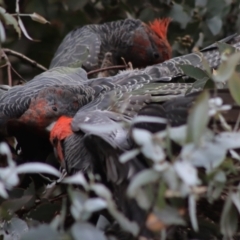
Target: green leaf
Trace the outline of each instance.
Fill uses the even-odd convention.
[[[81,223],[77,222],[72,226],[70,231],[73,238],[75,240],[81,239],[82,240],[92,240],[96,239],[97,240],[107,240],[107,239],[104,235],[104,233],[92,225],[88,223]]]
[[[233,54],[227,59],[228,60],[223,61],[215,73],[215,74],[212,75],[213,80],[217,82],[225,82],[233,75],[237,65],[239,63],[240,59],[240,52],[238,52]]]
[[[236,103],[240,105],[240,93],[239,95],[240,91],[240,75],[236,72],[235,71],[228,81],[228,86],[231,94]]]
[[[158,218],[159,219],[167,225],[171,225],[173,224],[180,225],[184,225],[186,224],[184,220],[180,215],[177,209],[176,209],[172,207],[166,206],[165,208],[158,210],[156,209],[154,212],[154,213]]]
[[[134,197],[138,189],[144,185],[155,182],[161,177],[160,173],[155,171],[151,169],[147,169],[140,172],[135,176],[129,185],[127,191],[128,196],[130,197]]]
[[[189,22],[191,18],[190,17],[187,13],[183,8],[182,5],[175,3],[171,9],[170,14],[169,12],[169,16],[173,18],[174,20],[174,21],[178,22],[183,29],[186,28],[186,27]]]
[[[195,0],[195,6],[198,7],[205,7],[207,3],[207,0]]]
[[[20,239],[21,240],[31,240],[35,239],[54,240],[60,239],[60,235],[57,231],[53,230],[50,226],[44,224],[42,225],[38,226],[40,227],[30,229],[29,232],[25,233]]]
[[[191,65],[186,64],[184,65],[178,65],[186,75],[197,80],[203,80],[207,78],[208,80],[209,78],[209,77],[207,73],[203,70],[197,67],[195,67]]]
[[[226,176],[225,172],[220,170],[216,172],[213,178],[209,184],[208,189],[208,201],[211,203],[215,200],[219,198],[221,194],[223,189],[224,189],[226,181]]]
[[[198,231],[198,223],[196,213],[196,200],[195,195],[191,194],[188,199],[189,201],[188,200],[189,206],[189,213],[192,226],[195,231]]]
[[[206,85],[206,83],[210,80],[209,77],[206,77],[200,80],[198,80],[193,83],[191,88],[190,88],[186,91],[186,95],[189,93],[191,93],[193,89],[204,89]]]
[[[3,227],[6,232],[10,235],[12,239],[18,239],[20,238],[22,234],[26,233],[28,231],[28,227],[27,223],[19,218],[15,217],[14,217],[10,220],[5,222]]]
[[[207,124],[209,120],[208,111],[209,105],[208,107],[209,93],[205,90],[203,93],[198,96],[194,105],[190,112],[187,123],[187,137],[186,141],[189,142],[193,142],[196,144],[198,144],[203,133],[205,132]]]
[[[221,55],[224,54],[232,55],[232,54],[236,52],[236,48],[231,45],[224,42],[217,42],[217,44],[219,51]]]
[[[134,150],[127,151],[122,154],[119,159],[119,160],[121,163],[125,163],[131,160],[135,157],[140,153],[140,150],[138,149],[132,149]]]
[[[33,12],[35,13],[33,13],[29,15],[31,18],[33,20],[40,23],[45,24],[50,22],[48,21],[43,17],[37,13]]]
[[[208,62],[203,56],[204,55],[201,55],[202,61],[202,65],[204,69],[207,73],[210,78],[212,75],[212,71]],[[200,52],[199,54],[201,54]]]
[[[8,13],[6,13],[6,10],[4,8],[0,7],[0,16],[2,16],[4,20],[4,22],[8,25],[12,25],[18,34],[19,39],[21,36],[21,30],[17,21],[13,16]]]
[[[236,233],[238,224],[238,213],[231,199],[231,193],[226,200],[224,205],[220,221],[221,232],[227,240],[228,239],[232,239],[233,235]]]
[[[15,212],[24,207],[26,203],[27,204],[32,198],[32,196],[23,196],[23,197],[16,199],[7,200],[1,204],[1,207],[5,209],[9,209],[11,212]]]
[[[5,42],[6,39],[6,35],[4,27],[0,19],[0,43]]]
[[[206,19],[208,20],[206,22],[209,28],[213,35],[217,35],[220,31],[222,27],[222,20],[219,16],[215,16],[210,19]]]

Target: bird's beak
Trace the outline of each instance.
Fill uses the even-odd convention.
[[[51,132],[51,131],[53,128],[56,122],[55,120],[54,122],[53,122],[50,124],[45,128],[47,130],[45,131]]]

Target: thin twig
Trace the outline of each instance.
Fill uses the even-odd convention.
[[[5,64],[0,66],[0,68],[2,68],[7,67],[7,63]]]
[[[118,65],[114,66],[106,67],[90,71],[87,73],[88,76],[93,74],[108,70],[119,69],[125,69],[129,66],[125,65]]]
[[[19,77],[24,81],[25,81],[27,80],[23,79],[23,77],[11,66],[12,71]]]
[[[9,87],[10,86],[12,86],[12,82],[11,69],[11,64],[8,58],[8,57],[3,49],[1,49],[1,54],[0,56],[5,59],[7,68],[8,80]]]
[[[40,64],[33,60],[18,52],[17,52],[10,49],[4,48],[1,50],[6,53],[20,58],[28,62],[34,66],[44,71],[47,71],[48,69]]]

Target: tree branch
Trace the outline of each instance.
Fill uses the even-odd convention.
[[[33,66],[38,68],[44,71],[47,71],[48,69],[40,64],[33,60],[18,52],[12,50],[10,49],[4,48],[1,50],[7,54],[15,56],[20,58],[28,62],[33,65]]]
[[[114,66],[106,67],[90,71],[87,73],[88,76],[93,74],[108,70],[119,69],[124,69],[128,68],[128,65],[118,65]]]

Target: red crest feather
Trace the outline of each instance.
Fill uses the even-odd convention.
[[[165,18],[163,19],[156,19],[152,22],[149,23],[149,26],[160,38],[168,40],[167,39],[167,32],[169,24],[170,23],[172,19],[170,18]]]

